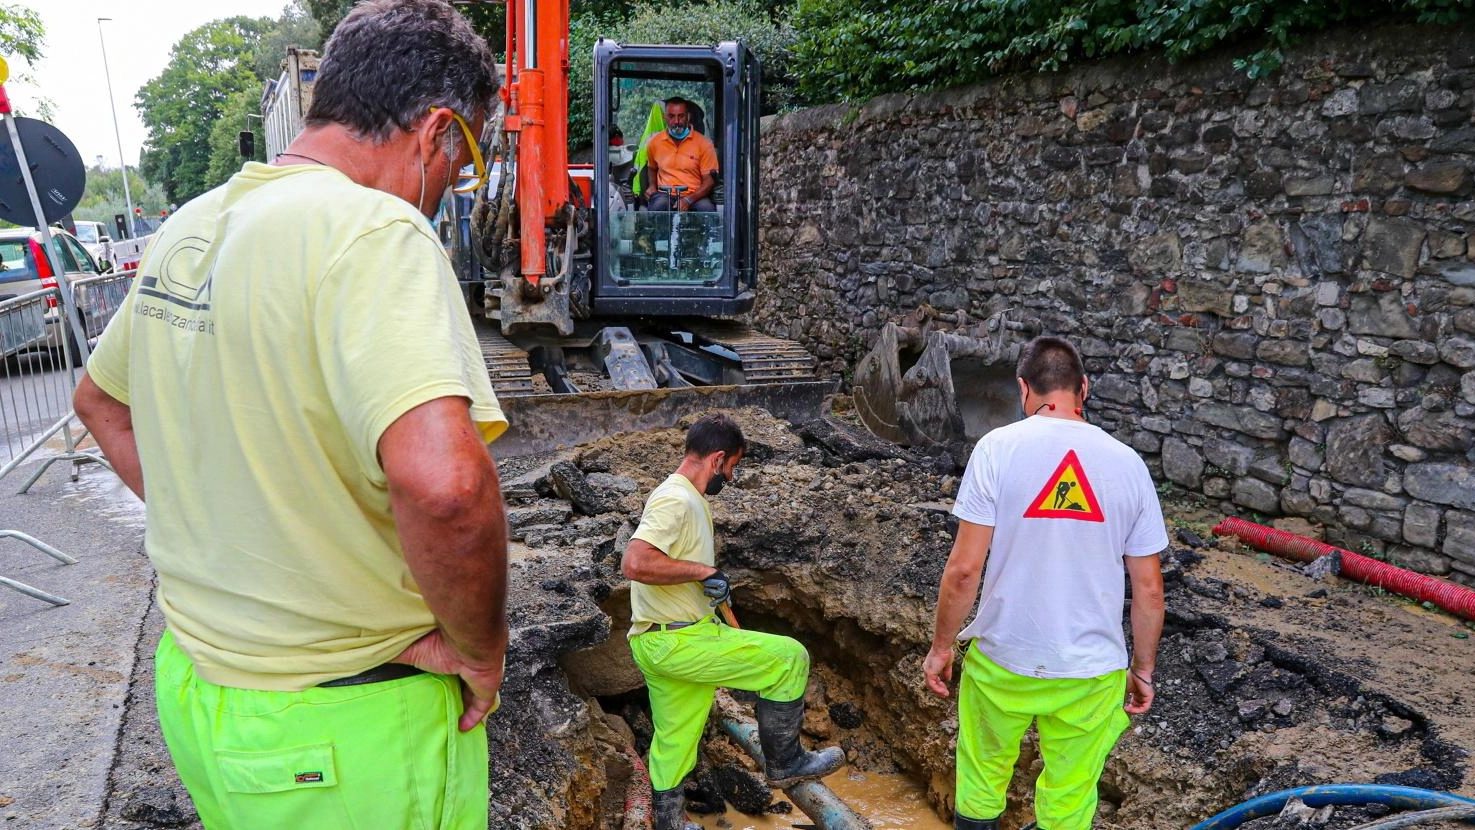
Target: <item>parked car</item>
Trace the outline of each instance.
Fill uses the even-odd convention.
[[[108,226],[101,222],[84,220],[75,221],[76,237],[103,271],[109,270],[110,265],[114,260],[111,249],[113,242],[108,231]]]
[[[56,276],[49,262],[42,255],[41,234],[33,228],[0,229],[0,301],[59,285]],[[62,265],[68,284],[99,275],[101,271],[96,262],[77,238],[62,230],[52,229],[53,246]],[[71,332],[62,326],[62,317],[58,301],[50,298],[45,316],[46,336],[29,345],[30,349],[62,349],[63,337],[72,338]]]

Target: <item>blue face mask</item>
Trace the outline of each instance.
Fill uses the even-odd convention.
[[[667,131],[671,138],[678,141],[683,140],[690,135],[691,129],[688,125],[681,127],[668,127]]]

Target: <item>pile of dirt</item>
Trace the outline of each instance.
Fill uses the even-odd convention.
[[[1328,576],[1320,579],[1206,536],[1205,516],[1189,505],[1169,505],[1182,534],[1162,563],[1168,592],[1168,623],[1160,653],[1157,706],[1135,721],[1107,766],[1097,827],[1110,830],[1188,826],[1252,796],[1302,784],[1383,781],[1475,794],[1467,753],[1475,747],[1470,677],[1475,675],[1475,642],[1458,622]],[[930,639],[938,583],[957,524],[950,512],[962,468],[954,457],[916,455],[879,441],[842,420],[824,419],[797,429],[758,410],[735,413],[751,444],[734,483],[712,500],[722,567],[735,579],[735,608],[745,627],[793,635],[807,645],[816,663],[806,729],[812,739],[840,744],[857,770],[904,773],[923,784],[940,815],[951,818],[956,710],[923,688],[921,663]],[[492,826],[499,828],[621,829],[628,788],[641,779],[632,761],[649,737],[641,680],[623,637],[629,614],[627,587],[618,562],[647,494],[681,461],[683,429],[609,437],[569,451],[504,461],[501,470],[512,537],[511,640],[502,709],[490,721]],[[752,785],[753,765],[734,747],[712,733],[692,801],[713,808],[771,809]],[[1016,828],[1031,817],[1031,783],[1042,765],[1031,737],[1022,751],[1004,827]],[[149,826],[121,793],[107,827]],[[1330,828],[1368,813],[1342,809]]]

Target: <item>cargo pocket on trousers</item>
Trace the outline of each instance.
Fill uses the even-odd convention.
[[[259,752],[216,750],[216,757],[223,784],[228,792],[238,794],[267,794],[335,787],[337,783],[332,744],[327,743]]]

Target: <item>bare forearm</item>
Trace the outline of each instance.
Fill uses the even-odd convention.
[[[1155,602],[1148,599],[1139,599],[1134,596],[1131,608],[1131,623],[1133,636],[1132,667],[1150,674],[1155,668],[1157,650],[1163,627],[1165,610],[1161,596],[1157,597]]]
[[[624,575],[634,581],[650,585],[671,585],[702,581],[715,573],[713,567],[695,561],[674,559],[648,543],[638,540],[632,540],[625,553],[622,568]]]
[[[114,471],[124,483],[141,501],[144,497],[144,482],[136,439],[132,423],[130,407],[106,394],[85,373],[74,397],[74,408],[79,418],[92,435]]]
[[[488,478],[460,508],[449,514],[419,509],[416,505],[395,503],[394,513],[406,560],[447,641],[470,662],[486,665],[502,661],[507,642],[505,607],[507,576],[507,535],[505,517],[494,467]]]
[[[951,562],[940,583],[938,606],[935,620],[932,647],[938,649],[950,647],[963,627],[966,616],[973,606],[981,575],[975,571],[971,573],[951,567]]]

